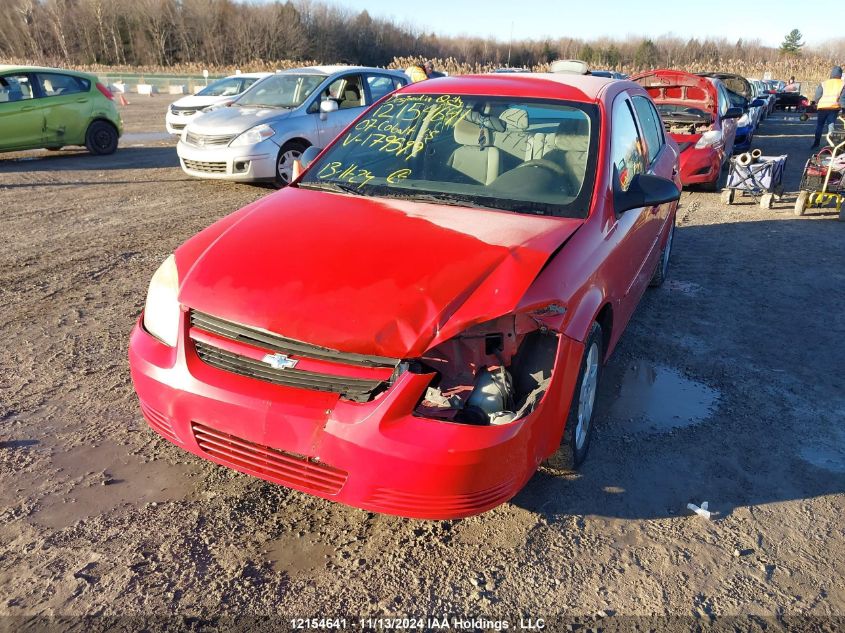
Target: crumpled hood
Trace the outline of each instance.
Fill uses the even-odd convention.
[[[184,244],[176,253],[181,304],[222,318],[272,331],[286,337],[342,351],[398,358],[412,357],[471,326],[512,311],[553,252],[575,232],[583,220],[532,216],[450,206],[370,198],[289,188],[263,199],[213,225]]]
[[[188,125],[190,131],[197,134],[219,135],[224,134],[239,134],[255,126],[263,123],[270,124],[288,116],[291,110],[287,109],[233,106],[229,106],[201,114]]]

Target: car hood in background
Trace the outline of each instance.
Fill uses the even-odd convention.
[[[190,95],[179,99],[171,104],[179,108],[202,108],[222,102],[230,101],[236,97],[234,96],[206,96]]]
[[[244,107],[232,105],[203,114],[188,125],[189,129],[192,133],[213,135],[222,134],[239,134],[259,124],[270,124],[288,116],[293,109],[258,107]]]
[[[215,224],[185,243],[176,253],[180,279],[180,302],[188,307],[242,324],[263,328],[283,336],[341,351],[398,358],[412,357],[476,324],[512,312],[551,255],[576,231],[583,221],[309,191],[292,187],[267,197]]]
[[[644,87],[655,102],[660,103],[686,105],[694,104],[708,112],[715,114],[718,101],[716,86],[708,79],[702,76],[675,70],[665,70],[661,69],[641,73],[629,79]]]
[[[739,75],[728,73],[700,73],[701,76],[707,77],[711,77],[719,79],[724,83],[727,89],[744,97],[749,100],[753,99],[753,90],[747,79]]]

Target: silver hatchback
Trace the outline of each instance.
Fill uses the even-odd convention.
[[[335,66],[320,66],[281,71],[260,81],[229,105],[208,111],[192,120],[182,133],[177,149],[183,171],[191,176],[239,181],[273,181],[282,186],[290,182],[293,164],[310,145],[324,147],[368,106],[382,97],[410,82],[404,72],[365,67]]]

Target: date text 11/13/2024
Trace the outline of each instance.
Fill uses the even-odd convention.
[[[482,617],[461,617],[444,615],[440,617],[435,616],[423,617],[398,617],[320,618],[294,618],[289,621],[293,630],[346,630],[350,629],[365,630],[465,630],[470,631],[486,630],[495,631],[512,630],[540,631],[546,628],[545,620],[541,618],[529,618],[521,617],[517,623],[504,619],[490,619]]]

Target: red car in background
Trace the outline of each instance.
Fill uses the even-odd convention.
[[[133,381],[149,425],[169,441],[206,459],[292,488],[373,511],[420,518],[452,518],[480,513],[509,499],[524,486],[544,459],[572,469],[583,461],[589,445],[596,391],[602,365],[614,348],[646,288],[666,279],[679,191],[677,146],[665,133],[648,93],[636,83],[584,76],[508,74],[437,79],[410,85],[377,102],[325,149],[303,154],[304,172],[291,185],[224,218],[187,241],[165,260],[151,280],[146,306],[131,335],[129,355]]]
[[[680,150],[681,180],[684,185],[698,185],[707,190],[717,190],[723,165],[732,154],[738,119],[743,115],[742,109],[731,106],[731,102],[725,86],[719,79],[704,77],[676,70],[659,69],[642,73],[630,79],[646,89],[658,108],[666,130],[676,142]]]

